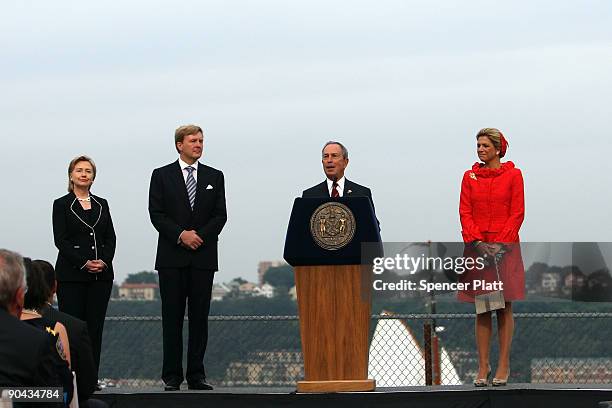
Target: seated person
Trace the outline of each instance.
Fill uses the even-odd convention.
[[[53,357],[49,351],[52,346],[48,335],[24,323],[19,320],[24,304],[24,296],[26,289],[24,277],[25,273],[23,259],[19,254],[0,248],[0,387],[37,386],[57,387],[61,385],[54,370]]]
[[[61,323],[52,324],[48,319],[43,317],[40,312],[41,308],[46,304],[47,298],[45,296],[48,290],[41,271],[37,268],[33,268],[30,260],[26,258],[24,263],[26,271],[26,282],[28,289],[24,297],[24,308],[21,314],[21,320],[26,323],[44,332],[51,340],[49,352],[53,359],[53,368],[60,381],[64,391],[65,401],[71,402],[73,394],[73,378],[70,366],[70,351],[66,329]]]
[[[42,260],[36,260],[32,262],[32,267],[39,270],[44,278],[46,291],[43,295],[46,299],[45,303],[39,311],[43,317],[47,318],[54,325],[59,322],[64,325],[67,331],[68,339],[70,346],[70,354],[71,368],[75,372],[80,405],[93,394],[97,384],[97,374],[93,354],[91,342],[87,328],[87,324],[83,321],[66,313],[60,311],[52,307],[53,298],[57,287],[54,268],[49,262]]]

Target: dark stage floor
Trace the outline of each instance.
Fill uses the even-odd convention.
[[[453,386],[379,388],[374,392],[360,393],[295,394],[293,388],[218,388],[213,391],[194,391],[164,392],[158,389],[142,390],[114,389],[106,389],[96,394],[96,398],[105,400],[113,407],[121,408],[128,407],[154,408],[159,407],[280,407],[312,407],[323,408],[349,405],[356,408],[375,407],[391,407],[472,408],[505,408],[558,407],[577,408],[598,407],[599,401],[612,401],[612,385],[517,384],[510,384],[505,387],[490,387],[477,389],[471,385]]]

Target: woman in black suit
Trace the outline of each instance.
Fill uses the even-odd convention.
[[[68,170],[69,181],[68,194],[55,200],[53,204],[53,230],[55,244],[59,251],[55,267],[58,282],[57,293],[59,309],[86,322],[90,333],[96,369],[99,368],[103,326],[114,278],[112,262],[115,252],[116,238],[107,200],[89,193],[96,174],[96,167],[92,159],[86,156],[78,156],[70,162]]]

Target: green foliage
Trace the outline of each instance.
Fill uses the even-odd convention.
[[[124,282],[127,283],[153,283],[158,284],[158,274],[153,271],[140,271],[142,272],[133,273],[128,275]]]
[[[276,267],[270,267],[266,272],[263,277],[263,281],[278,289],[277,293],[286,293],[288,289],[295,285],[295,275],[292,266],[288,265],[283,265]]]

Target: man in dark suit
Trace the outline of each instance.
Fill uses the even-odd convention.
[[[374,207],[371,191],[368,187],[363,186],[346,179],[344,174],[349,162],[348,151],[346,147],[341,143],[336,141],[329,141],[323,146],[322,153],[322,163],[324,172],[326,176],[326,180],[308,189],[303,191],[302,197],[330,197],[334,198],[339,197],[368,197]]]
[[[65,327],[67,332],[70,349],[71,365],[71,369],[76,373],[77,387],[80,406],[92,395],[97,385],[97,371],[92,349],[92,346],[86,323],[82,320],[60,311],[52,307],[53,297],[56,292],[57,285],[54,268],[50,263],[42,260],[36,260],[32,262],[32,267],[39,268],[45,280],[48,299],[46,305],[40,309],[41,315],[46,318],[54,325],[58,322],[62,323]]]
[[[155,267],[158,272],[162,304],[163,356],[162,378],[168,391],[178,390],[186,377],[189,389],[208,390],[213,387],[205,381],[206,377],[203,362],[208,336],[208,317],[214,274],[218,269],[217,240],[227,219],[223,172],[199,163],[203,148],[203,131],[198,125],[180,126],[175,133],[175,147],[179,154],[179,160],[154,170],[151,179],[149,194],[149,211],[151,222],[159,234]],[[186,300],[188,305],[189,328],[186,373],[183,377],[182,358],[182,331]]]
[[[57,387],[62,386],[54,370],[54,362],[49,350],[51,349],[50,338],[47,334],[19,320],[23,306],[26,287],[25,282],[25,271],[22,257],[11,251],[0,249],[0,386],[14,387],[19,386],[52,386]]]

